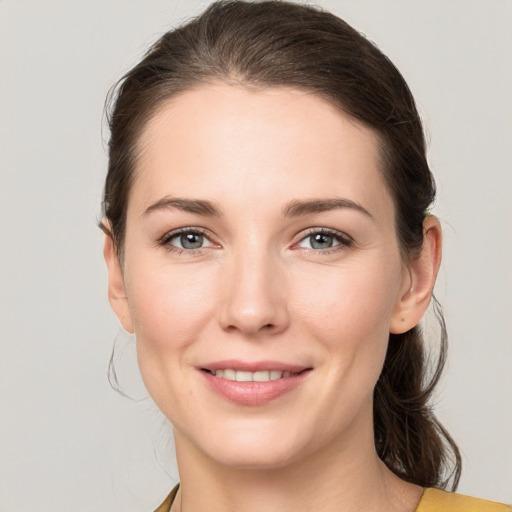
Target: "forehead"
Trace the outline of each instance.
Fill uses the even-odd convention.
[[[327,195],[356,196],[356,200],[364,200],[369,206],[383,199],[389,202],[380,170],[379,138],[373,131],[318,96],[304,91],[284,87],[255,90],[240,86],[214,84],[187,91],[168,100],[149,121],[140,138],[133,193],[134,200],[143,202],[153,200],[156,195],[173,194],[192,197],[207,195],[220,202],[239,200],[253,201],[269,200],[277,196],[321,197]]]

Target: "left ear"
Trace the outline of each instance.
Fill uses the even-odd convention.
[[[441,263],[442,245],[442,230],[439,220],[434,216],[428,215],[424,221],[423,226],[423,245],[419,254],[412,256],[407,268],[403,286],[390,321],[390,332],[394,334],[404,333],[419,324],[430,303],[438,271]]]

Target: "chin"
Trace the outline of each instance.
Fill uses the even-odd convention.
[[[307,436],[294,436],[289,430],[253,429],[249,431],[245,430],[226,432],[219,436],[212,435],[207,444],[203,445],[202,450],[209,458],[224,466],[238,469],[251,470],[266,470],[282,468],[302,458],[311,448],[311,440],[306,438]]]
[[[221,453],[214,453],[209,456],[221,465],[235,469],[244,470],[266,470],[279,469],[287,466],[301,458],[296,453],[292,453],[281,450],[276,450],[276,447],[259,447],[259,449],[251,449],[250,452],[234,450],[225,450]]]

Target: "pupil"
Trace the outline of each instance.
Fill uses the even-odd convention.
[[[203,235],[191,233],[181,235],[180,240],[182,247],[186,249],[196,249],[201,247],[203,242]]]
[[[311,242],[311,246],[315,249],[323,249],[328,248],[332,246],[333,238],[332,236],[324,234],[317,234],[312,236]]]

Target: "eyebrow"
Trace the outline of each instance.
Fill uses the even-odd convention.
[[[360,204],[348,199],[342,198],[333,198],[331,199],[317,199],[305,201],[297,200],[293,200],[286,205],[282,212],[283,217],[293,217],[338,209],[349,208],[360,212],[372,219],[372,215]],[[166,210],[174,208],[179,210],[204,216],[219,217],[223,216],[221,208],[211,201],[199,199],[190,199],[167,196],[149,206],[143,213],[144,216],[156,211]]]
[[[143,214],[145,216],[155,211],[166,210],[174,208],[183,211],[205,216],[222,217],[222,210],[214,203],[208,200],[179,198],[166,196],[153,204],[146,209]]]
[[[291,217],[345,208],[353,209],[364,214],[373,220],[373,217],[368,210],[358,203],[348,199],[342,198],[334,198],[330,199],[323,199],[303,201],[295,200],[291,201],[283,210],[283,217]]]

